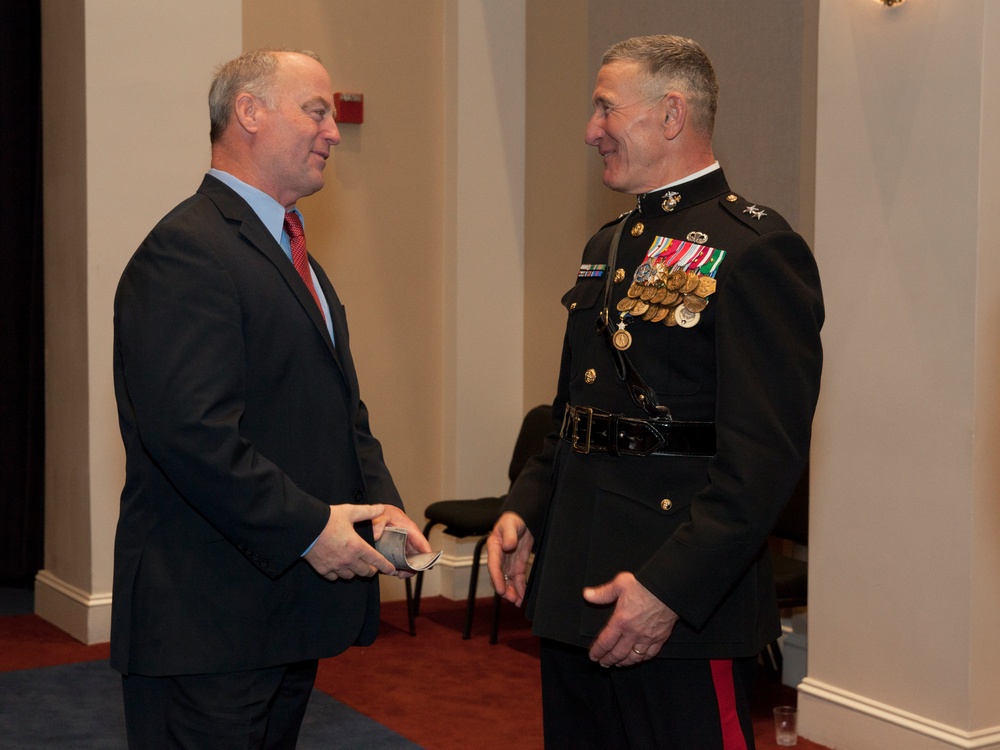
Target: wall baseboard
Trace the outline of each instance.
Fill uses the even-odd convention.
[[[819,743],[833,747],[849,747],[861,750],[880,750],[884,748],[906,748],[910,750],[1000,750],[1000,726],[973,731],[961,730],[833,686],[807,676],[798,686],[799,730],[802,736]]]
[[[85,591],[64,581],[49,571],[44,569],[36,575],[34,597],[36,614],[85,644],[90,645],[110,640],[111,606],[112,596],[110,592],[96,594]]]
[[[36,574],[34,601],[36,614],[85,644],[107,642],[110,638],[111,606],[112,596],[110,592],[97,594],[87,592],[66,582],[46,569]],[[446,551],[432,570],[425,574],[422,596],[440,595],[455,601],[463,601],[467,599],[475,539],[465,544],[456,540],[455,549]],[[380,581],[383,601],[401,600],[406,597],[403,581],[387,577]],[[490,597],[493,592],[489,579],[484,552],[479,573],[477,597]]]

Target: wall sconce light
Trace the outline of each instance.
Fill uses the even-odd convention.
[[[895,7],[896,6],[901,5],[907,0],[881,0],[882,4],[889,8]]]

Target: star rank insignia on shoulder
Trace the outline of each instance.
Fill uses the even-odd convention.
[[[752,228],[756,232],[761,234],[787,227],[786,223],[780,215],[772,209],[749,201],[734,193],[728,193],[721,198],[719,202],[722,207],[744,224]]]

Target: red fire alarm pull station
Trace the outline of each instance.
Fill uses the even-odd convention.
[[[342,93],[338,92],[334,94],[334,101],[336,112],[336,123],[357,123],[359,124],[363,122],[363,94],[357,93]]]

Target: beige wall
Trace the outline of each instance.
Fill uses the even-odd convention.
[[[207,127],[203,112],[178,103],[204,101],[213,63],[239,53],[239,0],[205,3],[195,0],[140,6],[127,0],[46,0],[42,3],[43,61],[46,362],[46,514],[45,565],[36,582],[36,611],[85,642],[108,638],[113,538],[124,471],[112,383],[112,302],[117,280],[127,259],[157,218],[195,188],[208,162]]]
[[[82,33],[84,11],[82,2],[67,4],[59,14],[51,13],[51,4],[43,4],[43,131],[46,135],[43,162],[45,220],[46,454],[45,568],[43,572],[55,582],[51,587],[36,587],[36,610],[45,617],[55,604],[44,596],[48,588],[57,587],[67,592],[64,597],[53,597],[65,614],[56,621],[80,640],[88,641],[88,609],[91,598],[110,599],[110,552],[93,549],[89,478],[89,412],[87,251],[78,238],[87,236],[86,202],[78,199],[86,195],[87,171],[87,123],[73,115],[86,111],[85,42]],[[106,526],[99,524],[97,533],[103,536],[114,523],[114,515],[109,512]]]
[[[299,0],[293,6],[254,0],[188,8],[77,0],[67,5],[47,4],[47,153],[50,212],[50,297],[76,301],[78,315],[50,318],[49,552],[39,598],[46,612],[49,592],[69,588],[70,598],[100,623],[109,601],[112,538],[123,468],[110,379],[110,305],[115,282],[129,254],[160,215],[192,191],[209,160],[203,97],[213,68],[239,50],[265,45],[314,48],[330,68],[335,90],[365,94],[365,123],[344,126],[324,190],[303,202],[312,250],[331,274],[347,307],[363,393],[391,467],[415,519],[436,499],[503,492],[510,450],[524,410],[552,399],[565,316],[557,300],[571,283],[584,241],[627,200],[600,186],[593,150],[582,142],[598,53],[617,36],[649,30],[686,11],[680,31],[702,37],[713,29],[712,15],[668,3],[641,17],[582,0],[495,3],[484,0],[367,3]],[[444,572],[468,567],[471,545],[438,538],[446,550]],[[786,47],[801,48],[795,17],[777,25]],[[77,151],[76,111],[87,111],[88,149]],[[127,222],[107,218],[122,205],[129,207]],[[781,143],[798,138],[789,119]],[[767,12],[754,33],[775,24]],[[465,589],[460,579],[445,586],[448,593]],[[429,594],[438,591],[436,576],[429,576]],[[73,244],[88,236],[85,254]],[[59,193],[75,179],[81,186]]]
[[[712,58],[722,85],[715,141],[716,154],[734,188],[780,211],[807,239],[812,237],[814,165],[816,0],[789,2],[785,0],[716,0],[709,4],[678,1],[608,3],[597,0],[541,0],[528,3],[527,156],[525,263],[525,407],[553,399],[565,318],[558,298],[572,285],[585,241],[602,224],[634,206],[634,199],[608,190],[601,183],[601,162],[583,141],[594,81],[604,50],[617,40],[639,34],[672,33],[691,37],[703,44]]]
[[[803,108],[803,90],[808,100],[811,83],[806,77],[811,69],[810,56],[816,54],[810,44],[815,36],[813,12],[818,0],[714,0],[710,2],[690,2],[686,0],[635,0],[621,4],[589,0],[588,66],[591,86],[605,49],[616,41],[635,35],[667,33],[695,38],[710,55],[720,82],[720,100],[714,141],[715,153],[726,172],[732,188],[777,210],[810,239],[811,205],[802,205],[799,187],[803,173],[811,183],[813,165],[803,162],[803,147],[807,158],[812,132],[807,131],[803,140],[803,117],[811,121],[809,107]],[[589,160],[589,219],[595,227],[634,205],[633,201],[611,193],[600,184],[600,162]]]
[[[913,0],[891,12],[872,0],[670,2],[566,0],[357,3],[298,0],[280,18],[265,0],[174,0],[169,11],[119,0],[43,2],[44,46],[48,403],[46,566],[36,587],[38,611],[84,641],[106,638],[113,533],[123,469],[111,388],[110,305],[115,281],[129,254],[158,216],[193,190],[208,161],[204,99],[212,67],[250,45],[312,46],[326,59],[337,88],[366,94],[366,123],[344,128],[326,190],[304,203],[312,244],[348,306],[364,397],[413,516],[444,494],[499,487],[523,408],[551,398],[564,319],[557,300],[571,282],[585,237],[629,202],[600,187],[594,153],[581,140],[598,56],[607,44],[628,34],[675,30],[705,42],[723,82],[717,150],[735,187],[777,208],[810,235],[815,210],[815,247],[828,299],[827,362],[814,452],[809,673],[801,695],[803,734],[842,748],[1000,747],[1000,651],[992,644],[1000,625],[998,469],[1000,406],[996,385],[1000,320],[1000,226],[989,201],[998,188],[1000,20],[995,0]],[[449,551],[448,573],[468,567],[465,547],[437,538]]]
[[[994,0],[912,1],[891,11],[870,0],[823,0],[820,12],[817,155],[816,244],[827,302],[826,364],[813,452],[808,675],[800,690],[801,723],[806,736],[835,748],[1000,748],[1000,525],[998,342],[1000,338],[1000,215],[990,204],[996,194],[1000,137],[997,132],[1000,8]]]
[[[587,43],[589,21],[584,0],[552,0],[528,3],[527,32],[527,107],[525,213],[524,408],[552,402],[555,392],[566,313],[559,301],[564,291],[572,286],[585,242],[596,226],[589,225],[587,216],[588,170],[593,150],[584,143],[583,136],[592,88]]]
[[[315,49],[330,69],[335,91],[365,94],[365,123],[341,126],[342,142],[335,150],[325,190],[302,202],[313,252],[328,271],[346,307],[352,332],[352,349],[374,429],[412,517],[422,524],[424,507],[446,497],[473,497],[504,492],[510,451],[520,423],[523,400],[522,321],[524,276],[524,6],[518,2],[495,3],[469,0],[417,3],[296,2],[294,12],[265,0],[244,1],[244,47],[285,46]],[[446,556],[425,582],[425,593],[437,594],[444,576],[447,594],[466,590],[454,571],[468,567],[472,545],[434,536],[436,546],[445,546]],[[385,597],[402,596],[398,582],[387,580]]]
[[[445,392],[445,456],[442,490],[449,497],[473,497],[503,493],[508,485],[506,470],[523,413],[523,371],[525,128],[525,0],[446,0],[447,51],[445,108],[447,148],[444,156],[447,172],[444,200],[446,219],[444,294],[447,374],[442,384]]]
[[[342,141],[333,151],[324,189],[299,203],[305,217],[311,251],[327,271],[347,310],[353,354],[374,434],[381,440],[387,461],[412,516],[420,521],[426,503],[441,496],[442,442],[443,314],[444,174],[444,10],[441,3],[396,3],[391,14],[380,4],[302,0],[293,4],[244,0],[243,49],[270,46],[313,49],[330,71],[334,92],[364,94],[364,123],[340,125]],[[390,595],[401,596],[401,588],[389,582]]]
[[[330,272],[348,309],[362,392],[411,515],[420,522],[426,505],[445,496],[473,496],[504,491],[509,454],[523,413],[524,163],[524,4],[453,0],[419,4],[395,2],[388,14],[383,5],[302,0],[293,9],[260,1],[154,6],[122,2],[80,1],[44,4],[48,341],[49,347],[46,563],[36,586],[37,611],[87,642],[107,637],[114,527],[124,467],[111,384],[111,303],[118,276],[132,251],[155,221],[196,187],[209,158],[205,97],[213,68],[245,48],[267,45],[313,48],[325,58],[337,91],[365,93],[365,123],[344,126],[325,190],[304,202],[312,250]],[[452,591],[463,591],[472,545],[439,538]],[[398,581],[388,581],[386,596],[402,596]],[[437,594],[441,570],[424,589]]]
[[[404,497],[431,497],[439,490],[440,478],[427,468],[441,465],[441,391],[432,386],[442,379],[443,167],[443,10],[440,3],[398,5],[391,14],[375,3],[298,2],[292,14],[287,3],[248,0],[244,1],[244,47],[281,46],[312,49],[319,54],[330,71],[335,92],[364,93],[364,123],[340,125],[342,142],[334,149],[324,189],[299,203],[307,222],[311,250],[330,275],[347,310],[363,398],[368,402],[376,435],[380,437]]]

